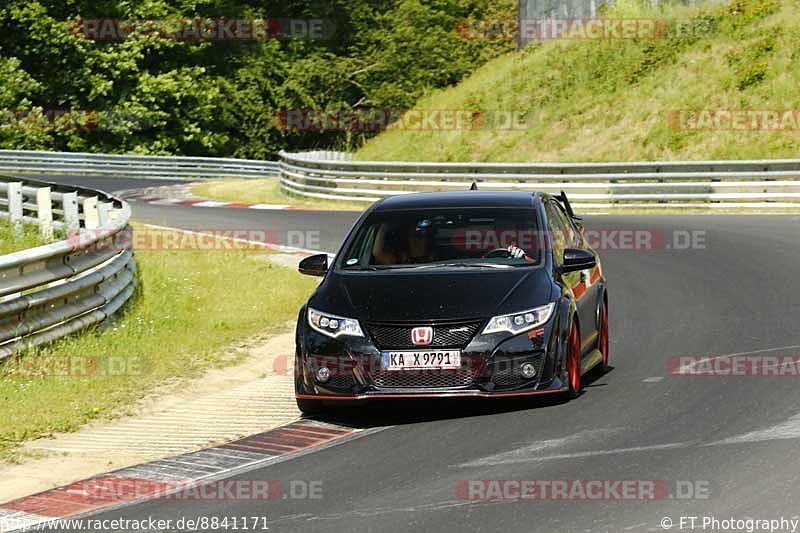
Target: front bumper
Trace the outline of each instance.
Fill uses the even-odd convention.
[[[313,394],[297,393],[296,397],[301,399],[334,400],[355,401],[360,400],[383,399],[424,398],[497,398],[552,395],[566,392],[569,388],[557,377],[550,386],[539,389],[521,389],[509,391],[453,390],[417,390],[411,389],[407,391],[387,390],[371,390],[357,394]]]
[[[300,399],[337,400],[395,399],[404,398],[499,398],[558,394],[568,389],[562,377],[557,329],[552,321],[544,327],[514,336],[504,335],[475,335],[462,350],[462,368],[455,371],[437,373],[392,371],[385,370],[381,365],[382,353],[370,337],[332,339],[308,330],[298,345],[298,358],[295,370],[296,382],[296,397]],[[523,362],[532,362],[537,369],[534,378],[521,378],[519,371]],[[321,383],[314,374],[320,366],[326,366],[332,371],[330,380]]]

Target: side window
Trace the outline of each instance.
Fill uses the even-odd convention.
[[[564,213],[564,211],[560,209],[561,212],[569,228],[570,234],[571,235],[570,246],[581,247],[583,238],[582,233],[578,228],[576,222]]]
[[[553,207],[561,224],[566,230],[565,236],[567,244],[567,246],[571,246],[575,245],[578,234],[572,222],[565,212],[563,208],[560,204],[553,202]]]
[[[547,217],[547,224],[553,256],[553,260],[558,266],[562,262],[564,250],[567,246],[570,231],[566,224],[566,220],[560,212],[559,208],[551,201],[545,203],[545,209]]]

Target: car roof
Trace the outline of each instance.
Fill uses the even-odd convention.
[[[490,191],[468,190],[466,191],[432,192],[424,193],[412,193],[387,197],[374,206],[375,211],[435,208],[484,207],[504,207],[531,208],[538,199],[539,194],[528,191]]]

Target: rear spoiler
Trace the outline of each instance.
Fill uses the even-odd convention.
[[[559,196],[553,197],[560,202],[563,206],[569,217],[575,221],[581,221],[583,218],[576,216],[567,197],[566,193],[562,190]]]

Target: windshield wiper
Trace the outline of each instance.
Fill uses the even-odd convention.
[[[433,264],[417,265],[410,268],[417,269],[444,268],[484,268],[503,269],[514,268],[510,265],[501,264],[495,263],[431,263]]]
[[[349,268],[345,267],[341,270],[354,272],[363,271],[380,271],[400,269],[414,268],[416,265],[383,265],[377,266],[373,265],[370,265],[357,268]]]
[[[409,270],[415,270],[439,268],[481,268],[504,269],[515,268],[511,265],[492,263],[457,263],[433,263],[417,265],[412,264],[408,265],[385,265],[379,266],[371,265],[358,268],[343,268],[344,271],[356,272],[363,271]]]

